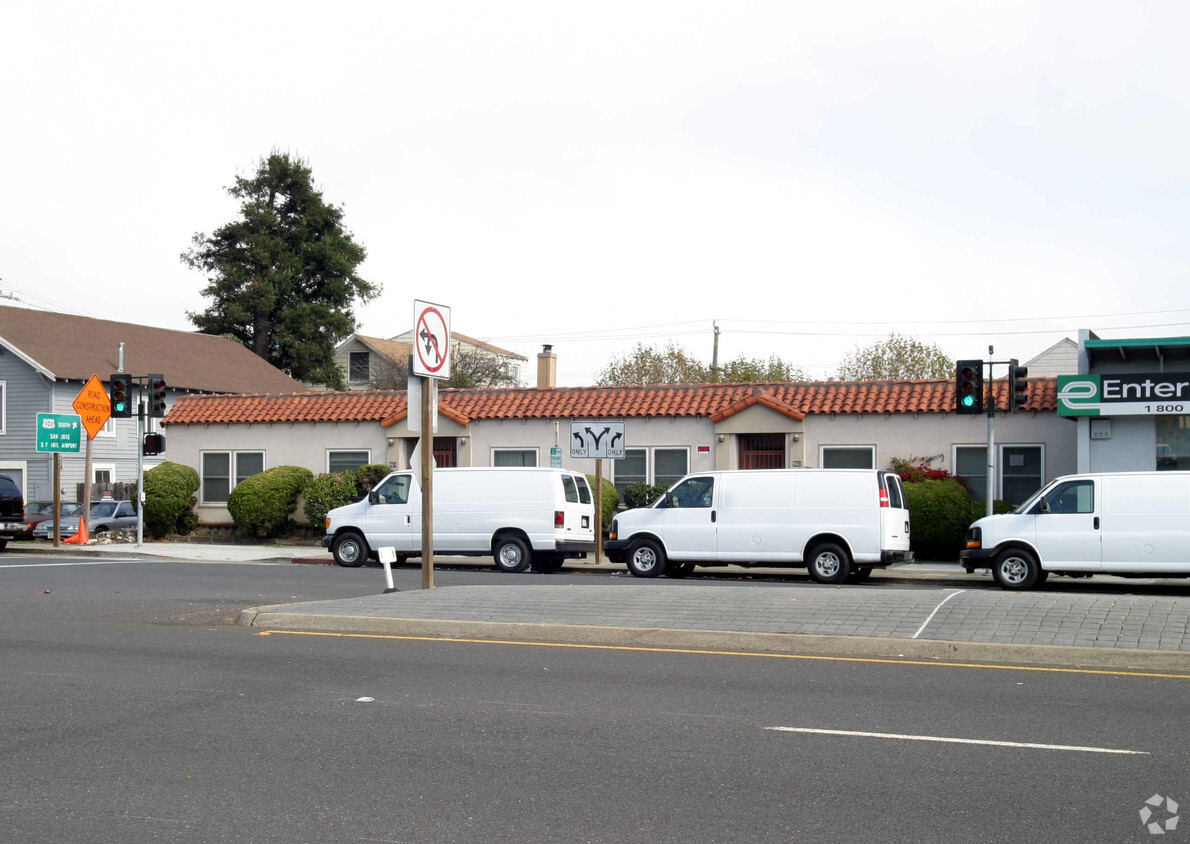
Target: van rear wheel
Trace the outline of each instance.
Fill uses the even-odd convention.
[[[362,535],[354,531],[347,531],[336,537],[332,545],[332,554],[338,565],[345,567],[359,567],[367,557],[368,549]]]
[[[993,577],[997,584],[1003,588],[1013,590],[1026,590],[1034,588],[1042,581],[1040,566],[1035,556],[1028,551],[1021,549],[1009,549],[998,555],[992,568]]]
[[[493,554],[496,567],[502,572],[513,573],[523,572],[530,566],[532,559],[531,551],[527,543],[517,536],[502,536],[497,539],[494,545]]]
[[[833,543],[824,543],[815,547],[811,552],[807,566],[810,577],[817,582],[827,584],[837,584],[846,580],[851,570],[851,566],[848,554],[842,547]]]
[[[634,542],[629,549],[626,562],[628,570],[634,575],[640,577],[658,577],[666,567],[665,554],[659,543],[650,539]]]

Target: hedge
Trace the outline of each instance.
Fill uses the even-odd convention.
[[[244,533],[258,537],[285,535],[292,532],[295,525],[291,517],[297,508],[299,496],[313,478],[313,473],[303,467],[291,466],[279,466],[251,476],[238,484],[230,493],[227,504],[231,516],[238,529]]]
[[[198,517],[193,508],[198,503],[195,494],[201,485],[198,472],[191,467],[171,462],[164,462],[146,471],[144,475],[145,502],[143,515],[145,532],[152,537],[161,538],[170,534],[186,535],[194,530],[198,522]]]

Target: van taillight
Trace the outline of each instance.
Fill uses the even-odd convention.
[[[554,522],[556,528],[563,528],[565,525],[565,515],[564,511],[555,511]]]
[[[879,506],[882,508],[886,508],[890,507],[888,491],[884,488],[881,488],[879,497],[880,499]]]

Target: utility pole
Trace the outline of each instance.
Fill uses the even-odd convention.
[[[719,336],[720,330],[717,323],[713,322],[713,330],[714,334],[713,345],[713,350],[711,368],[711,374],[712,382],[716,382],[719,380],[718,367]]]

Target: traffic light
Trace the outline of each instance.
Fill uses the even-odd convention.
[[[983,370],[984,361],[980,360],[961,360],[956,362],[955,391],[956,413],[960,415],[973,415],[982,413],[984,409]]]
[[[143,443],[143,454],[146,456],[152,456],[160,454],[165,451],[165,441],[163,433],[145,433]]]
[[[1008,377],[1008,410],[1014,413],[1028,402],[1028,385],[1026,379],[1028,372],[1027,367],[1020,366],[1017,359],[1011,359],[1009,364]]]
[[[132,382],[131,376],[121,373],[116,373],[109,376],[111,413],[112,418],[131,418],[133,401],[131,388]]]
[[[148,379],[150,398],[150,415],[155,418],[161,418],[165,416],[166,412],[166,384],[163,375],[159,374],[149,374]]]

